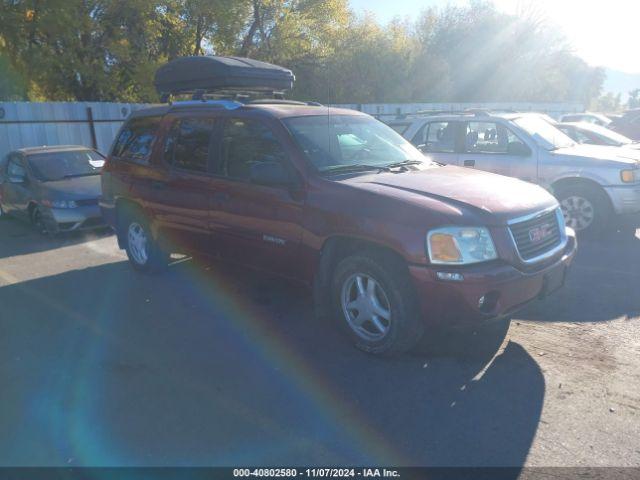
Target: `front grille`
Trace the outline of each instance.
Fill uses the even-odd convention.
[[[529,260],[544,254],[559,245],[561,241],[561,234],[556,211],[551,211],[535,218],[513,224],[509,227],[519,253],[522,260]]]
[[[91,206],[96,205],[98,204],[98,200],[97,198],[95,199],[89,199],[75,200],[76,205],[81,206]]]

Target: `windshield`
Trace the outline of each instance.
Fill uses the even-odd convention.
[[[547,150],[554,150],[558,148],[569,147],[576,144],[573,140],[560,130],[546,121],[538,117],[532,116],[524,116],[514,120],[514,123],[527,133],[532,136],[538,145]]]
[[[595,134],[600,137],[609,145],[619,146],[634,143],[631,139],[612,130],[608,128],[593,124],[585,124],[578,127],[584,130],[593,132]]]
[[[369,117],[351,115],[319,116],[294,117],[283,120],[286,125],[314,167],[320,171],[329,171],[340,167],[361,166],[383,167],[404,162],[420,162],[429,163],[422,153],[392,129],[380,122]]]
[[[28,159],[29,166],[36,179],[43,182],[52,181],[81,176],[95,175],[99,175],[104,164],[104,158],[97,152],[90,150],[77,150],[73,151],[68,151],[52,152],[30,155]]]

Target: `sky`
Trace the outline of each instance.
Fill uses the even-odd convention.
[[[638,26],[640,22],[640,1],[636,0],[494,0],[493,2],[499,10],[514,14],[518,8],[533,2],[539,12],[562,29],[574,48],[575,52],[591,65],[604,67],[628,73],[640,74],[640,56]],[[380,22],[385,23],[395,16],[414,18],[422,9],[432,6],[443,7],[448,4],[463,5],[469,4],[467,0],[349,0],[353,10],[360,13],[367,11],[374,13]]]

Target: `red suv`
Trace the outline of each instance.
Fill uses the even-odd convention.
[[[477,327],[508,316],[521,306],[560,287],[576,250],[575,234],[565,226],[557,201],[542,188],[526,182],[489,173],[433,163],[396,132],[371,117],[358,112],[280,100],[261,100],[242,104],[231,101],[189,101],[135,112],[121,129],[103,170],[101,205],[105,219],[116,230],[119,246],[125,250],[133,267],[146,272],[166,267],[170,251],[219,257],[301,281],[313,288],[317,309],[339,320],[359,348],[382,355],[402,352],[413,346],[426,331],[437,326]]]

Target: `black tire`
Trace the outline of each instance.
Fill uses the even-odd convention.
[[[157,241],[154,237],[148,220],[141,210],[137,209],[130,209],[122,215],[118,225],[118,235],[123,239],[126,253],[130,263],[134,269],[147,273],[157,273],[163,271],[168,266],[169,260],[169,255],[160,248]],[[144,246],[144,255],[140,255],[140,249],[136,250],[136,246],[130,243],[129,229],[138,230],[144,234],[146,238]]]
[[[47,236],[52,236],[53,232],[49,229],[45,222],[43,221],[42,214],[38,206],[34,206],[32,210],[30,216],[31,222],[36,231],[42,235]]]
[[[562,207],[566,224],[575,230],[581,235],[596,235],[605,232],[610,223],[612,216],[612,210],[609,199],[604,191],[592,186],[581,184],[557,188],[555,194]],[[581,210],[587,205],[585,212],[592,211],[592,221],[585,227],[581,227],[581,223],[586,218]]]
[[[357,348],[370,353],[382,355],[396,355],[408,351],[418,343],[423,334],[423,325],[421,321],[417,299],[406,268],[398,261],[378,254],[363,255],[359,254],[344,258],[335,268],[331,288],[331,300],[335,318],[353,341]],[[382,291],[384,302],[388,304],[389,320],[381,319],[387,329],[385,334],[379,338],[365,338],[351,325],[343,308],[343,297],[353,277],[361,274],[374,280],[374,289],[379,287],[377,295],[380,299]],[[358,311],[356,318],[361,315]]]

